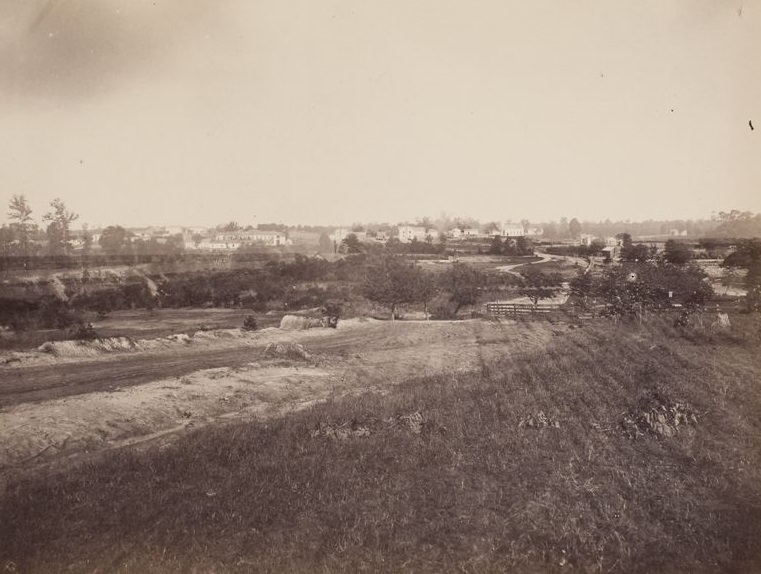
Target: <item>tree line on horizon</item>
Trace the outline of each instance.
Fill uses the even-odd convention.
[[[761,237],[761,213],[755,214],[749,211],[732,210],[728,212],[720,212],[710,220],[679,220],[659,221],[651,220],[639,222],[606,220],[601,222],[580,221],[575,218],[536,224],[543,228],[542,240],[557,240],[578,237],[582,232],[598,236],[615,236],[624,233],[637,236],[667,234],[673,230],[684,231],[690,236],[708,236],[720,238],[744,238]],[[45,255],[64,256],[72,254],[72,225],[80,216],[68,208],[62,199],[56,198],[49,203],[49,210],[42,215],[42,228],[32,217],[33,209],[24,194],[12,196],[9,202],[7,216],[9,222],[0,226],[0,256],[34,256],[43,254],[39,239],[44,239],[46,243]],[[113,255],[122,253],[172,255],[181,252],[184,244],[181,236],[172,236],[161,240],[131,240],[128,229],[120,225],[111,225],[100,231],[98,245],[105,253]],[[416,221],[416,225],[438,230],[442,234],[456,227],[465,229],[475,227],[487,233],[499,229],[499,222],[482,223],[472,218],[455,218],[443,216],[434,220],[426,217]],[[330,227],[320,226],[296,226],[293,230],[312,231],[320,234],[319,248],[326,253],[330,250],[330,242],[326,235]],[[77,235],[82,240],[82,254],[89,254],[93,246],[93,235],[85,223]],[[352,231],[377,231],[397,227],[386,224],[354,224]],[[286,232],[292,227],[281,224],[270,223],[257,225],[257,229]],[[231,221],[214,228],[223,231],[254,229]],[[520,223],[526,230],[533,224],[524,218]],[[192,239],[196,243],[202,238],[199,234]],[[349,245],[349,253],[358,251]]]

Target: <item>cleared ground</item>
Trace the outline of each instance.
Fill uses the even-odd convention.
[[[339,322],[339,329],[316,329],[305,331],[283,331],[275,329],[246,333],[237,330],[200,332],[191,337],[172,337],[116,346],[70,342],[57,343],[52,353],[15,354],[21,358],[0,368],[0,468],[55,459],[59,456],[111,447],[195,425],[205,424],[219,418],[293,408],[336,394],[372,389],[388,389],[390,385],[410,377],[475,370],[506,351],[499,346],[509,339],[512,351],[544,345],[555,331],[565,329],[540,322],[519,327],[512,323],[458,322],[388,322],[351,320]],[[272,344],[301,345],[309,357],[281,355],[266,349]]]
[[[166,342],[143,357],[158,357],[160,380],[38,402],[18,402],[0,409],[4,490],[0,503],[0,567],[17,572],[737,572],[761,572],[761,354],[759,317],[733,315],[731,329],[704,327],[681,330],[656,320],[641,324],[590,323],[579,329],[566,324],[467,321],[454,323],[346,321],[339,329],[289,333],[269,330],[243,336],[209,332],[193,342]],[[108,356],[44,358],[6,365],[3,371],[94,365],[105,375],[127,369],[136,351]],[[239,357],[241,364],[177,374],[159,361],[168,356],[192,369],[197,357]],[[134,443],[158,448],[119,448]]]

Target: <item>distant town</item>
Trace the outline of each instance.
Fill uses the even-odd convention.
[[[181,252],[212,253],[228,253],[265,248],[280,248],[308,253],[334,254],[358,252],[375,249],[380,245],[391,247],[396,245],[408,252],[440,252],[469,244],[476,249],[498,237],[508,246],[519,241],[519,251],[532,242],[584,246],[613,254],[621,244],[621,236],[625,233],[641,241],[664,241],[669,238],[686,241],[709,237],[751,237],[761,235],[761,215],[736,210],[720,213],[708,220],[682,220],[637,222],[625,221],[581,222],[575,218],[535,224],[526,220],[508,219],[484,223],[468,218],[444,217],[391,224],[355,224],[351,226],[291,226],[280,223],[251,224],[232,221],[214,226],[164,226],[130,227],[115,225],[92,228],[79,223],[79,216],[58,199],[50,203],[50,211],[37,220],[30,204],[24,195],[14,195],[9,203],[8,222],[0,227],[0,256],[26,256],[92,254],[168,254]]]

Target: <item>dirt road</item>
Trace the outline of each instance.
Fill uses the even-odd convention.
[[[401,381],[436,374],[475,371],[500,356],[516,357],[540,351],[554,331],[565,327],[537,323],[521,325],[476,321],[446,322],[369,322],[346,321],[337,329],[317,329],[306,331],[266,330],[250,334],[231,336],[203,334],[198,341],[182,342],[154,351],[117,353],[85,358],[47,357],[24,364],[11,364],[0,367],[0,469],[21,469],[61,457],[97,452],[135,443],[232,418],[272,416],[336,396],[369,390],[385,392]],[[301,345],[306,357],[274,356],[264,350],[270,345]]]
[[[0,405],[11,405],[23,402],[33,402],[101,391],[112,391],[169,377],[179,377],[196,371],[224,366],[234,368],[263,358],[264,346],[255,347],[239,345],[231,348],[214,348],[199,350],[193,347],[177,349],[171,352],[143,353],[127,355],[108,356],[92,361],[33,366],[0,371]]]
[[[179,377],[201,370],[221,367],[236,368],[263,359],[266,346],[271,343],[285,341],[307,341],[312,353],[335,353],[347,349],[371,345],[377,351],[389,346],[396,347],[400,337],[410,330],[419,330],[420,326],[413,327],[414,323],[400,323],[393,326],[393,330],[381,323],[374,329],[363,329],[361,340],[357,340],[357,329],[323,330],[291,333],[275,330],[232,341],[218,340],[215,345],[200,346],[192,344],[152,352],[106,354],[87,360],[71,362],[59,361],[38,365],[0,368],[0,406],[48,400],[95,392],[113,391],[170,377]]]

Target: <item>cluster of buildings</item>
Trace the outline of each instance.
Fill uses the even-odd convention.
[[[456,227],[445,233],[433,228],[423,226],[403,225],[398,226],[395,235],[385,231],[379,231],[373,234],[363,231],[355,231],[345,228],[338,228],[329,238],[336,244],[340,244],[350,235],[355,235],[360,242],[374,241],[384,243],[393,237],[402,243],[410,243],[414,241],[423,242],[439,242],[443,234],[446,239],[456,241],[471,239],[489,239],[496,235],[503,237],[538,237],[543,235],[543,229],[538,227],[525,227],[521,224],[503,223],[500,227],[489,230],[482,230],[475,228]]]
[[[578,244],[583,246],[590,247],[595,243],[604,245],[601,250],[601,253],[604,259],[609,260],[616,259],[620,254],[623,244],[623,240],[615,237],[606,237],[602,238],[595,235],[587,234],[580,234]]]
[[[284,233],[277,231],[255,230],[246,230],[215,232],[199,238],[198,234],[191,238],[191,243],[185,242],[185,247],[202,251],[233,251],[243,247],[256,245],[274,247],[289,245],[292,243]]]
[[[259,246],[276,247],[290,245],[291,241],[285,233],[277,231],[246,229],[226,231],[201,227],[173,227],[169,226],[159,227],[127,228],[125,240],[131,243],[142,241],[163,244],[169,242],[171,238],[181,238],[184,249],[192,251],[233,251],[246,246]],[[85,247],[84,231],[73,232],[69,243],[74,250]],[[101,229],[92,231],[90,235],[93,245],[97,246],[103,233]]]

